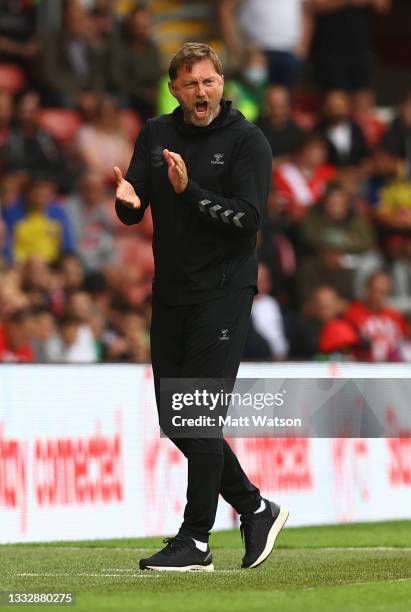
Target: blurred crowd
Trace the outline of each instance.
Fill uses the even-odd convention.
[[[245,360],[320,360],[411,361],[411,92],[405,90],[396,108],[381,108],[373,86],[375,63],[373,32],[374,22],[390,11],[390,0],[178,0],[135,2],[131,0],[0,0],[0,244],[0,361],[53,363],[146,362],[150,360],[149,335],[153,265],[151,248],[152,224],[149,209],[140,225],[129,228],[118,223],[114,211],[112,166],[126,171],[136,136],[148,117],[173,110],[176,103],[168,92],[166,71],[170,57],[184,41],[196,39],[211,43],[222,57],[225,68],[225,96],[263,130],[271,146],[273,158],[273,185],[266,218],[258,237],[259,267],[259,293],[254,302]]]

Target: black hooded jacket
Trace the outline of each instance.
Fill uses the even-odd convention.
[[[131,210],[116,200],[116,212],[122,222],[129,225],[140,223],[147,205],[151,205],[154,226],[153,247],[155,266],[153,292],[158,299],[170,305],[185,305],[198,303],[221,296],[243,287],[256,286],[257,276],[256,237],[265,209],[270,187],[272,158],[269,144],[259,128],[247,121],[240,112],[230,106],[232,102],[221,100],[222,110],[208,127],[198,127],[184,122],[182,110],[179,106],[173,113],[148,120],[138,137],[128,171],[125,178],[132,184],[142,203],[140,210]],[[163,155],[164,148],[180,154],[187,166],[189,181],[184,193],[177,195],[168,179],[168,167]]]

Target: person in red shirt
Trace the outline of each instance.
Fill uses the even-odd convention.
[[[279,203],[293,219],[298,220],[304,216],[310,207],[321,199],[325,191],[327,183],[335,176],[335,168],[326,163],[327,153],[327,147],[325,139],[319,133],[309,133],[302,136],[291,161],[280,164],[273,171],[273,179],[276,189]]]
[[[360,357],[366,361],[380,362],[401,360],[399,351],[404,335],[406,324],[403,315],[387,305],[391,287],[391,280],[389,275],[382,271],[376,271],[368,279],[363,300],[354,302],[345,311],[344,316],[355,328],[367,345],[367,349],[362,349]]]
[[[31,363],[35,361],[34,357],[34,353],[30,343],[31,331],[31,324],[32,320],[31,313],[27,310],[17,310],[6,318],[0,325],[0,363]]]

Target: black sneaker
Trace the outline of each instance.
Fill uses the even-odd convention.
[[[264,510],[258,513],[252,513],[241,515],[241,522],[240,529],[242,538],[245,544],[245,554],[242,561],[242,568],[255,568],[266,560],[273,550],[276,538],[283,527],[289,515],[288,510],[284,507],[277,506],[274,502],[264,499],[266,506]]]
[[[214,567],[212,561],[212,555],[210,550],[207,545],[207,550],[203,552],[197,548],[193,540],[189,537],[179,534],[175,537],[171,538],[166,538],[162,541],[167,544],[165,548],[148,558],[140,560],[139,564],[140,570],[171,571],[214,571]]]

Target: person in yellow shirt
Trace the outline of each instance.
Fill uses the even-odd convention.
[[[34,255],[40,256],[45,261],[49,263],[55,262],[63,252],[75,251],[75,246],[68,218],[62,206],[54,201],[54,187],[52,182],[46,178],[34,178],[27,187],[24,200],[15,202],[3,214],[11,238],[8,258],[12,261],[23,263]]]

